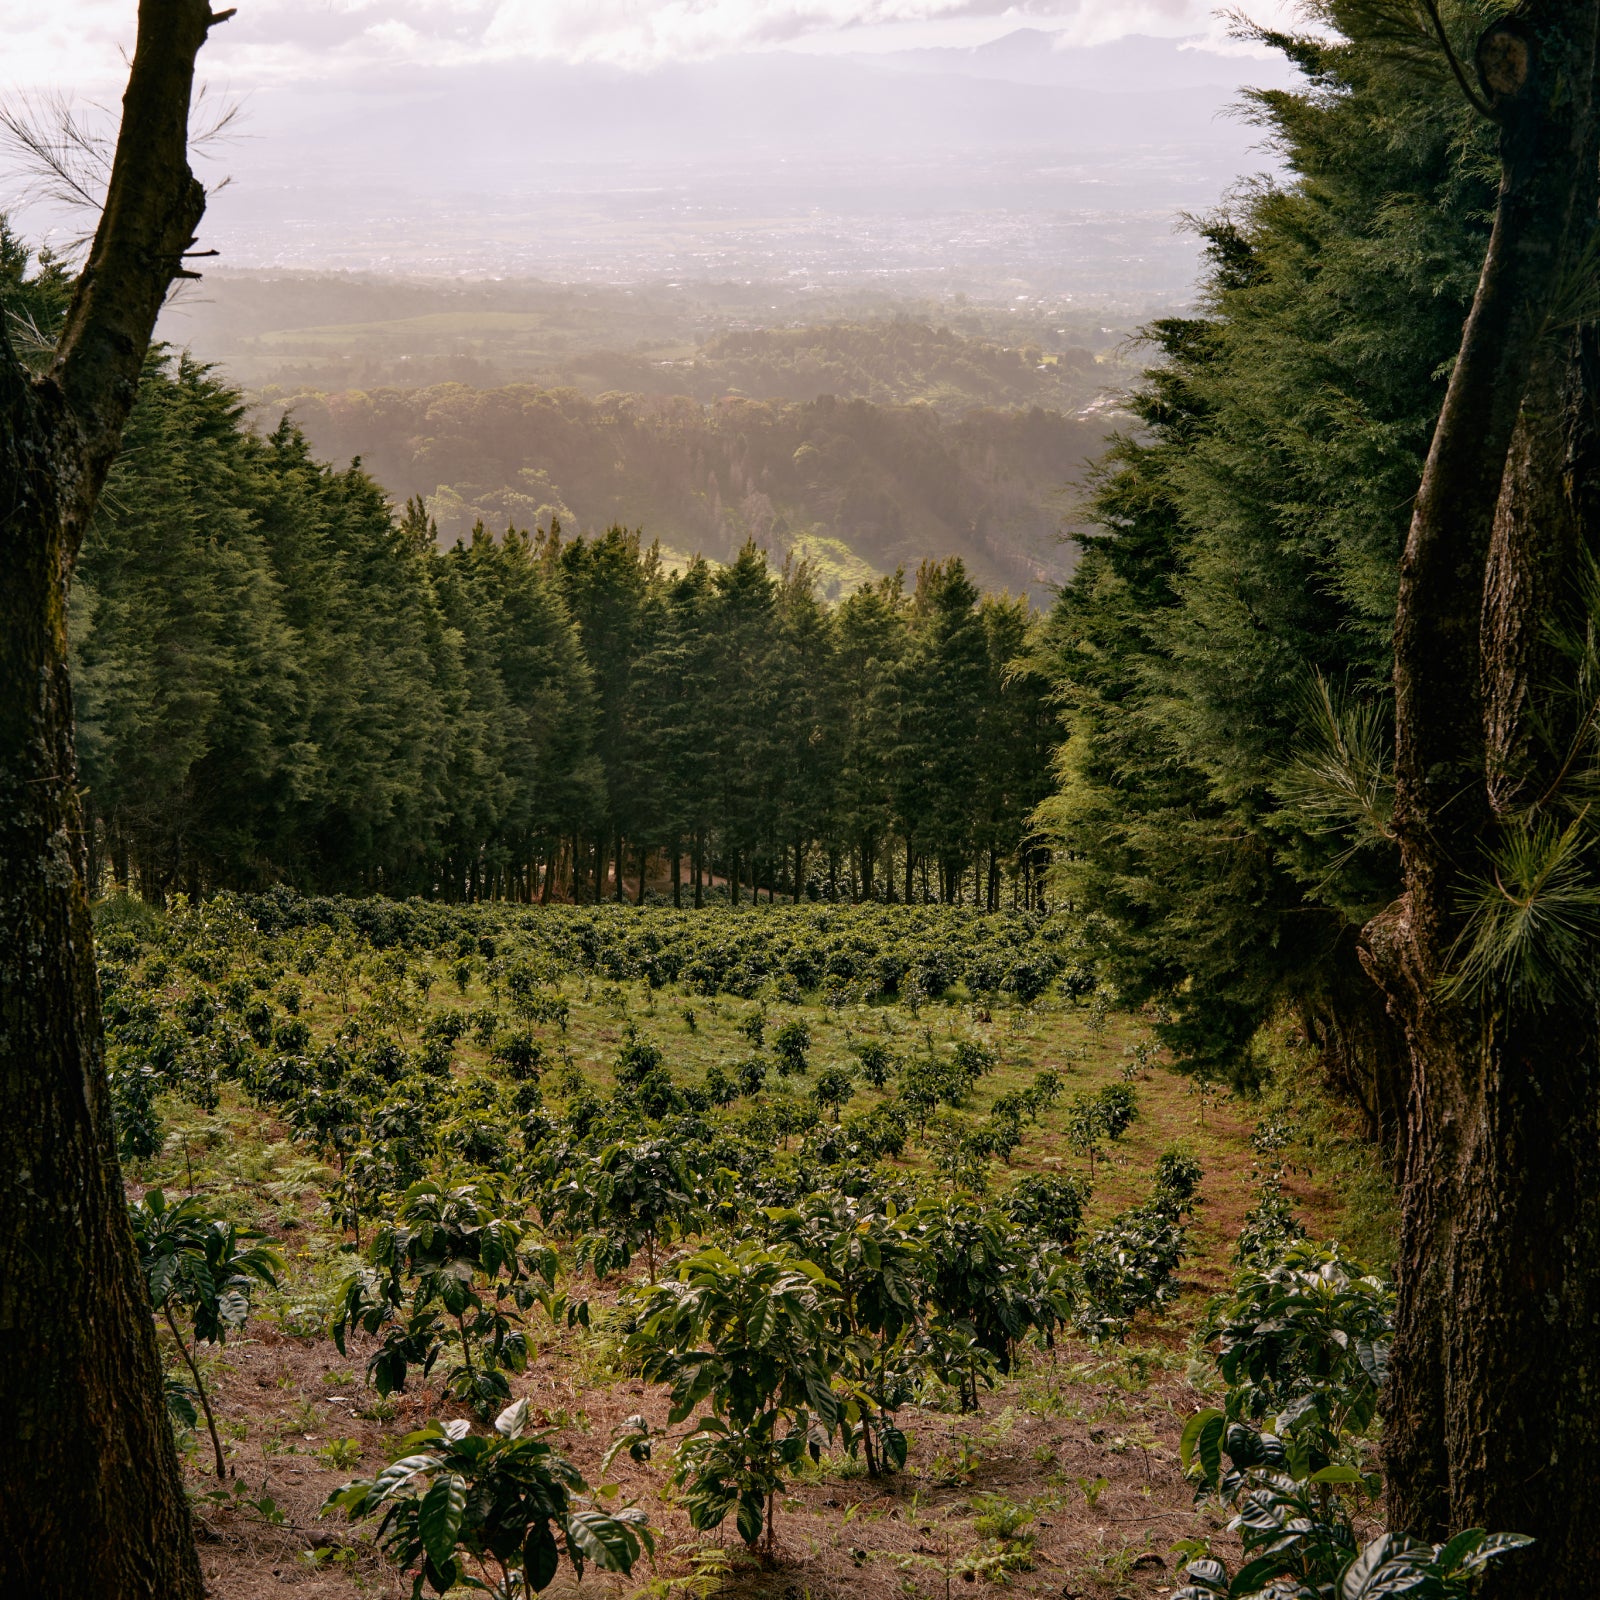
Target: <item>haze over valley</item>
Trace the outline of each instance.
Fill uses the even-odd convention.
[[[1131,332],[1189,295],[1199,243],[1182,218],[1211,210],[1240,178],[1272,165],[1242,107],[1244,90],[1288,81],[1282,61],[1207,37],[1086,36],[1082,27],[990,25],[984,38],[912,27],[649,58],[410,49],[341,68],[352,30],[329,26],[327,54],[296,69],[255,54],[265,22],[241,16],[242,67],[211,98],[238,111],[206,159],[229,183],[212,194],[202,242],[219,255],[165,310],[157,332],[244,388],[262,427],[290,413],[321,455],[362,459],[396,501],[423,498],[445,542],[486,525],[636,526],[677,553],[727,559],[748,536],[774,556],[807,555],[825,595],[928,557],[960,554],[982,581],[1042,595],[1071,571],[1083,468],[1119,415],[1116,395],[1138,370]],[[67,239],[78,222],[37,203],[18,212],[38,236]]]
[[[220,262],[165,310],[159,332],[245,387],[265,427],[290,410],[320,454],[362,458],[395,499],[424,498],[443,538],[555,516],[577,529],[624,522],[679,553],[728,559],[744,538],[811,560],[824,595],[929,556],[960,554],[983,581],[1042,595],[1070,572],[1083,466],[1117,418],[1117,393],[1139,368],[1133,328],[1188,296],[1198,242],[1181,217],[1213,207],[1239,177],[1270,164],[1240,109],[1242,86],[1286,82],[1282,61],[1140,35],[1075,46],[1060,32],[1024,26],[975,45],[867,51],[753,51],[642,66],[550,60],[383,67],[354,82],[267,82],[243,96],[237,130],[212,155],[235,179],[214,198],[205,234]],[[854,404],[849,427],[822,426],[821,397]],[[501,391],[478,405],[447,387]]]
[[[586,282],[757,279],[815,292],[867,283],[913,293],[1021,293],[1135,308],[1149,297],[1184,294],[1193,278],[1195,241],[1173,227],[1179,212],[1210,209],[1240,175],[1267,166],[1255,128],[1228,113],[1244,86],[1286,83],[1282,62],[1143,36],[1069,47],[1060,33],[1020,28],[982,46],[848,54],[748,52],[638,67],[553,61],[393,66],[338,85],[274,83],[243,98],[239,139],[214,158],[237,182],[215,198],[208,236],[230,266],[515,276]]]

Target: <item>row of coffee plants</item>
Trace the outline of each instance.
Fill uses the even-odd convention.
[[[832,1450],[879,1478],[906,1465],[900,1409],[944,1394],[966,1411],[1009,1369],[1022,1343],[1125,1338],[1134,1319],[1173,1296],[1201,1171],[1178,1149],[1158,1159],[1146,1202],[1085,1230],[1094,1167],[1140,1114],[1132,1081],[1071,1094],[1048,1067],[964,1117],[1004,1047],[979,1025],[939,1030],[914,1020],[942,982],[918,941],[961,947],[947,911],[804,908],[752,953],[753,913],[700,919],[699,972],[651,959],[655,912],[509,913],[502,908],[369,908],[382,945],[354,927],[347,906],[283,901],[264,927],[236,900],[149,921],[131,915],[101,941],[118,1135],[132,1157],[159,1147],[163,1105],[244,1095],[330,1166],[324,1209],[353,1257],[328,1330],[342,1352],[358,1337],[369,1383],[384,1396],[428,1376],[478,1422],[434,1423],[412,1435],[400,1460],[334,1494],[328,1508],[377,1522],[378,1539],[424,1591],[476,1585],[503,1596],[543,1590],[566,1562],[626,1573],[652,1538],[638,1510],[606,1504],[548,1441],[534,1437],[512,1387],[535,1345],[534,1318],[567,1327],[600,1318],[619,1366],[666,1388],[667,1428],[630,1418],[612,1448],[662,1465],[697,1530],[732,1524],[750,1547],[769,1543],[783,1483]],[[1370,1435],[1386,1367],[1391,1291],[1335,1247],[1309,1244],[1282,1188],[1285,1129],[1262,1125],[1259,1192],[1238,1240],[1239,1281],[1210,1320],[1225,1400],[1189,1421],[1182,1453],[1200,1494],[1227,1507],[1246,1554],[1234,1572],[1196,1543],[1180,1600],[1465,1596],[1484,1564],[1523,1541],[1474,1529],[1439,1547],[1381,1531]],[[152,1299],[176,1360],[168,1397],[179,1421],[208,1425],[219,1478],[227,1473],[199,1353],[244,1326],[253,1290],[284,1270],[273,1247],[193,1197],[174,1203],[154,1189],[131,1210]],[[707,1013],[748,987],[761,974],[738,1018],[744,1052],[689,1079],[630,1024],[623,986],[702,997]],[[911,1024],[852,1035],[847,1059],[820,1061],[807,1015],[784,1004],[790,985],[847,983],[836,939]],[[622,1042],[603,1081],[578,1071],[567,1043],[574,984],[619,1022]],[[1020,920],[992,944],[998,983],[957,976],[974,1019],[1020,959],[1061,971],[1044,933]],[[996,1178],[1045,1115],[1086,1171]],[[721,949],[732,984],[705,977]],[[676,1013],[694,1035],[697,1000]]]
[[[283,889],[237,900],[238,909],[267,934],[312,933],[354,935],[378,950],[399,949],[519,966],[543,979],[580,972],[618,983],[638,978],[658,987],[675,983],[698,995],[752,996],[772,984],[783,999],[809,994],[937,999],[959,982],[973,996],[1029,1004],[1057,981],[1075,995],[1094,988],[1093,972],[1069,946],[1071,931],[1060,919],[1024,912],[987,913],[941,906],[813,905],[752,908],[750,912],[680,912],[653,906],[643,918],[631,906],[529,907],[500,903],[459,907],[436,902],[298,897]]]
[[[1171,1600],[1467,1600],[1490,1561],[1531,1542],[1522,1536],[1469,1529],[1438,1546],[1381,1527],[1383,1480],[1376,1467],[1373,1431],[1387,1370],[1394,1306],[1392,1286],[1336,1245],[1308,1241],[1283,1192],[1284,1128],[1268,1123],[1257,1130],[1258,1194],[1236,1246],[1239,1269],[1232,1291],[1212,1304],[1202,1336],[1213,1346],[1224,1401],[1189,1418],[1181,1443],[1182,1461],[1200,1500],[1220,1505],[1242,1543],[1244,1558],[1232,1573],[1204,1541],[1187,1542],[1187,1580]]]

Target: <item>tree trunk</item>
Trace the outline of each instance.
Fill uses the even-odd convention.
[[[1345,933],[1327,961],[1328,981],[1321,992],[1307,998],[1301,1013],[1302,1026],[1328,1086],[1340,1102],[1353,1106],[1361,1118],[1363,1136],[1380,1151],[1387,1171],[1397,1186],[1401,1182],[1410,1070],[1404,1033],[1391,1015],[1383,997],[1361,970],[1353,940]]]
[[[155,320],[204,210],[204,194],[187,169],[187,128],[195,58],[214,19],[203,0],[144,0],[106,204],[48,376],[31,380],[0,329],[0,743],[0,1413],[9,1446],[0,1458],[0,1592],[43,1600],[90,1595],[109,1600],[199,1600],[203,1589],[177,1457],[166,1416],[153,1322],[128,1223],[103,1067],[81,806],[76,792],[72,702],[66,662],[68,585],[78,549],[121,438]]]
[[[37,467],[53,455],[46,440],[14,432],[16,408],[7,403],[0,470],[9,558],[0,603],[0,939],[0,1384],[0,1412],[10,1446],[0,1456],[0,1594],[43,1596],[199,1597],[202,1587],[176,1453],[165,1413],[154,1327],[128,1224],[105,1079],[74,767],[72,702],[66,667],[65,572],[56,503],[42,497],[18,504],[19,455]]]
[[[1600,1500],[1600,1062],[1593,997],[1575,990],[1534,1001],[1498,970],[1474,993],[1446,990],[1472,884],[1493,882],[1492,852],[1508,831],[1557,814],[1561,744],[1576,719],[1551,679],[1545,626],[1578,591],[1577,552],[1595,479],[1590,359],[1550,318],[1595,229],[1597,4],[1547,1],[1490,26],[1479,46],[1480,73],[1501,128],[1502,177],[1491,243],[1433,439],[1400,570],[1396,626],[1396,829],[1406,893],[1363,931],[1363,959],[1405,1031],[1409,1053],[1398,1312],[1384,1420],[1391,1522],[1428,1538],[1473,1525],[1533,1535],[1534,1548],[1491,1569],[1481,1593],[1496,1600],[1531,1600],[1590,1588]]]

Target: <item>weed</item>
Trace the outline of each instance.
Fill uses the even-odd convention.
[[[974,1497],[970,1503],[975,1512],[974,1531],[984,1540],[1012,1541],[1034,1518],[1034,1512],[1030,1505],[1014,1501],[1000,1494],[985,1494]]]
[[[300,1561],[315,1570],[338,1569],[350,1572],[359,1561],[359,1552],[349,1546],[322,1545],[300,1552]]]
[[[670,1600],[676,1596],[689,1596],[696,1600],[705,1600],[721,1591],[735,1574],[735,1558],[732,1552],[717,1544],[686,1544],[675,1547],[670,1553],[671,1558],[687,1563],[689,1571],[676,1575],[656,1575],[633,1593],[629,1600]]]
[[[958,1486],[968,1484],[982,1464],[982,1454],[971,1441],[965,1438],[952,1440],[953,1449],[937,1453],[927,1467],[927,1474],[934,1483],[941,1486]]]
[[[260,1488],[252,1492],[242,1480],[234,1482],[231,1489],[217,1488],[205,1493],[192,1495],[192,1502],[197,1506],[230,1507],[251,1512],[269,1526],[282,1527],[288,1523],[288,1515],[267,1490],[267,1480],[263,1478]]]
[[[1085,1570],[1093,1582],[1107,1586],[1121,1585],[1132,1577],[1140,1562],[1150,1551],[1149,1534],[1137,1545],[1125,1535],[1118,1546],[1112,1549],[1103,1548],[1091,1557],[1090,1564]]]
[[[359,1441],[353,1438],[341,1437],[327,1442],[317,1452],[317,1456],[337,1471],[345,1471],[357,1466],[364,1452]]]
[[[298,1402],[287,1414],[285,1420],[288,1427],[293,1431],[304,1433],[313,1433],[320,1427],[322,1419],[313,1400],[307,1399]]]

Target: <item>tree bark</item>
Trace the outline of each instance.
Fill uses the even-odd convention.
[[[1581,342],[1548,325],[1594,230],[1596,190],[1596,0],[1546,0],[1489,27],[1479,45],[1479,71],[1501,129],[1502,176],[1491,243],[1433,439],[1402,562],[1395,630],[1396,808],[1405,894],[1364,930],[1362,956],[1406,1035],[1409,1063],[1404,1137],[1399,1301],[1384,1428],[1391,1522],[1428,1538],[1473,1525],[1534,1535],[1530,1552],[1492,1567],[1481,1593],[1503,1600],[1582,1592],[1591,1585],[1595,1527],[1600,1525],[1600,1163],[1593,1132],[1600,1114],[1600,1059],[1592,994],[1533,1007],[1507,988],[1454,999],[1446,988],[1471,880],[1484,878],[1501,829],[1560,785],[1550,747],[1535,731],[1559,726],[1566,712],[1550,681],[1545,624],[1574,589],[1593,469],[1592,362]]]
[[[0,1456],[0,1592],[41,1600],[92,1595],[110,1600],[198,1600],[203,1589],[178,1462],[165,1412],[153,1320],[128,1224],[103,1065],[81,806],[77,795],[66,630],[67,591],[74,560],[122,435],[158,311],[192,244],[206,197],[187,167],[187,128],[195,58],[214,20],[204,0],[144,0],[105,207],[49,372],[31,379],[0,332],[0,848],[0,1418],[9,1446]]]
[[[1326,962],[1327,978],[1320,992],[1306,997],[1301,1015],[1303,1030],[1316,1055],[1325,1081],[1339,1101],[1354,1108],[1361,1117],[1363,1137],[1379,1150],[1388,1174],[1398,1187],[1402,1179],[1410,1066],[1406,1038],[1388,1008],[1383,995],[1363,973],[1353,938],[1344,932]]]

